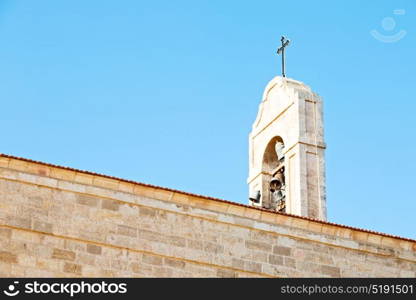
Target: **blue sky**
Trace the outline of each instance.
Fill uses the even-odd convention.
[[[328,219],[333,222],[416,238],[415,225],[416,197],[414,191],[416,175],[415,138],[415,59],[416,1],[138,1],[12,1],[0,0],[0,69],[1,129],[0,152],[216,197],[247,204],[248,136],[265,86],[280,70],[280,59],[275,53],[281,33],[293,40],[287,51],[287,75],[311,86],[325,101]],[[391,38],[403,30],[407,35],[393,43],[386,43],[370,34],[371,29]]]

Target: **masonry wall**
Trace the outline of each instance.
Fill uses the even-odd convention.
[[[0,276],[45,277],[63,276],[106,277],[120,276],[139,277],[312,277],[320,276],[343,277],[361,276],[416,277],[416,242],[293,216],[273,213],[235,204],[180,192],[105,177],[4,156],[0,156]]]

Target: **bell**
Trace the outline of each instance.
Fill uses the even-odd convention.
[[[261,194],[259,190],[258,190],[256,191],[255,191],[250,195],[249,200],[255,203],[259,203],[261,198]]]
[[[278,190],[282,187],[283,183],[279,178],[275,178],[274,176],[270,182],[270,189],[272,192],[276,190]]]

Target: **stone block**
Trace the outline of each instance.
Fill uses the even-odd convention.
[[[228,208],[227,213],[230,214],[240,216],[244,216],[245,214],[245,210],[249,208],[247,208],[242,206],[234,205],[229,205]]]
[[[366,242],[369,234],[367,232],[359,231],[352,231],[352,239],[357,240],[355,241],[359,241]]]
[[[275,223],[276,218],[276,214],[274,213],[262,211],[261,214],[260,218],[261,220],[262,221],[270,223]]]
[[[69,170],[57,168],[51,168],[50,172],[50,176],[54,178],[69,181],[74,181],[75,176],[76,172]]]
[[[295,270],[296,266],[296,260],[292,258],[286,257],[284,257],[284,266],[292,268],[294,268]]]
[[[186,263],[184,261],[168,258],[164,258],[164,264],[167,266],[174,268],[182,269],[185,268]]]
[[[142,216],[151,217],[155,217],[157,212],[157,210],[153,208],[147,207],[142,207],[144,206],[140,207],[139,211],[139,215]]]
[[[17,264],[17,255],[13,253],[6,251],[0,251],[0,262],[9,263]]]
[[[322,274],[331,276],[332,277],[339,277],[341,276],[340,269],[339,267],[325,266],[325,265],[321,267],[321,270]]]
[[[245,211],[244,216],[248,218],[259,220],[261,215],[261,213],[262,211],[257,209],[251,208],[247,208]]]
[[[77,203],[88,206],[92,207],[96,207],[98,204],[100,200],[99,198],[83,194],[77,194]]]
[[[78,264],[71,263],[65,262],[64,266],[63,267],[63,272],[68,273],[80,275],[82,274],[82,266]]]
[[[27,162],[26,162],[24,171],[30,173],[39,175],[44,176],[49,176],[51,168],[48,166],[35,163]]]
[[[352,232],[354,232],[350,229],[346,228],[338,228],[337,233],[337,235],[343,238],[347,238],[348,239],[352,238]]]
[[[133,194],[134,192],[134,190],[135,184],[127,182],[121,181],[120,181],[118,186],[118,190],[122,192]]]
[[[12,240],[22,241],[27,242],[38,244],[42,243],[40,242],[45,238],[41,235],[30,231],[20,230],[13,230],[12,236]]]
[[[77,263],[83,266],[94,266],[96,263],[96,256],[88,253],[78,253],[77,256],[76,263]]]
[[[227,212],[229,204],[220,202],[218,201],[208,199],[206,205],[204,205],[204,209],[207,209],[212,210],[218,212],[223,212],[223,213]]]
[[[292,222],[294,218],[286,215],[280,214],[276,214],[276,223],[279,224],[287,226],[291,226]]]
[[[89,174],[87,174],[80,172],[76,172],[74,179],[74,181],[83,184],[91,185],[93,184],[93,180],[94,176]]]
[[[83,242],[76,241],[68,239],[64,241],[64,249],[69,250],[76,252],[85,252],[86,250],[86,244]]]
[[[108,199],[102,199],[101,202],[101,208],[114,211],[118,211],[120,204],[120,203],[114,200]]]
[[[12,230],[9,228],[0,228],[0,239],[2,238],[6,239],[10,239],[12,234]]]
[[[291,255],[291,248],[282,246],[278,246],[276,245],[274,246],[273,247],[273,253],[278,255],[289,256]]]
[[[222,269],[218,269],[217,272],[217,277],[222,278],[233,278],[237,277],[237,273],[236,272],[232,270]]]
[[[36,184],[36,182],[39,177],[39,176],[33,174],[27,173],[18,173],[18,180],[26,182]]]
[[[48,187],[52,187],[54,188],[58,187],[58,180],[53,178],[41,176],[37,176],[39,177],[36,177],[36,184],[41,185],[47,186]]]
[[[52,233],[53,231],[53,224],[47,222],[39,221],[35,220],[33,224],[33,228],[34,230],[48,233]]]
[[[178,203],[185,205],[188,205],[189,203],[189,196],[185,194],[175,192],[172,197],[172,201]]]
[[[245,261],[240,259],[234,258],[232,258],[232,267],[239,269],[244,269],[245,263]]]
[[[20,266],[25,267],[35,267],[36,265],[36,257],[35,257],[31,255],[23,254],[19,254],[18,257],[18,262]]]
[[[270,254],[268,258],[268,262],[271,264],[276,265],[284,265],[283,258],[282,256],[274,255]]]
[[[86,247],[87,252],[95,255],[101,255],[102,253],[102,248],[103,247],[92,244],[87,244],[87,249]]]
[[[222,245],[210,242],[204,242],[204,251],[207,252],[215,254],[219,254],[223,252],[224,251],[224,247]]]
[[[104,177],[100,176],[94,176],[93,181],[93,185],[107,189],[118,190],[119,182],[118,180]]]
[[[154,265],[163,265],[163,261],[162,257],[158,256],[151,255],[147,254],[143,254],[142,258],[142,262],[147,264]]]
[[[28,162],[20,160],[14,159],[10,159],[8,166],[8,168],[15,170],[21,171],[25,172],[27,169]]]
[[[304,219],[298,218],[293,218],[292,223],[291,221],[291,226],[301,229],[309,230],[308,229],[308,227],[309,221]]]
[[[151,192],[152,194],[152,198],[165,201],[169,201],[172,199],[174,192],[169,190],[163,189],[153,188]]]
[[[414,243],[409,241],[403,241],[405,240],[399,242],[401,248],[408,251],[411,251]]]
[[[166,237],[166,243],[168,243],[178,247],[185,247],[186,245],[186,239],[182,237],[178,236],[170,236]]]
[[[259,251],[252,251],[250,256],[250,260],[262,263],[267,263],[268,261],[268,254],[267,252]]]
[[[123,235],[133,237],[137,237],[137,229],[129,226],[122,225],[118,225],[117,228],[117,233]]]
[[[196,240],[187,240],[187,247],[192,249],[199,250],[203,250],[203,248],[204,246],[202,241]]]
[[[255,221],[252,219],[244,217],[241,217],[233,216],[232,223],[238,225],[246,227],[253,227],[255,225]]]
[[[249,249],[258,250],[269,252],[272,250],[272,246],[269,244],[262,242],[250,240],[245,242],[245,246]]]
[[[64,180],[59,180],[58,183],[58,188],[65,190],[72,191],[80,193],[85,193],[86,191],[86,186],[81,184],[76,183]]]
[[[132,271],[134,273],[140,273],[140,268],[141,270],[140,264],[137,262],[133,262],[129,264],[128,269]]]
[[[382,236],[380,235],[370,233],[368,236],[367,242],[368,241],[370,243],[374,244],[379,245],[381,244],[381,240]]]
[[[138,231],[138,235],[140,239],[141,239],[158,242],[163,242],[164,240],[163,236],[156,232],[147,230],[139,229]]]
[[[244,269],[251,272],[260,273],[262,270],[262,265],[259,263],[248,261],[246,261],[245,264]]]
[[[54,248],[52,254],[52,258],[55,259],[65,260],[72,261],[74,260],[76,255],[75,254],[73,251],[64,250],[60,249]]]
[[[41,258],[37,258],[35,267],[38,269],[52,271],[60,271],[60,270],[62,267],[62,265],[60,261],[54,261],[49,259]]]
[[[321,232],[324,234],[331,235],[335,235],[337,231],[337,227],[335,226],[324,224],[321,229]]]
[[[400,240],[399,240],[392,238],[384,236],[383,236],[381,240],[381,245],[383,246],[396,248],[400,247]]]
[[[10,159],[5,157],[0,156],[0,168],[8,168]]]

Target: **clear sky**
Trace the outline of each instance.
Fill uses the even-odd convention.
[[[287,51],[287,76],[307,83],[324,98],[325,110],[328,219],[333,222],[409,237],[416,238],[416,172],[415,97],[416,1],[128,1],[40,0],[14,1],[0,0],[0,69],[1,129],[0,152],[216,197],[247,204],[248,136],[265,86],[280,70],[280,58],[275,53],[282,33],[293,41]]]

